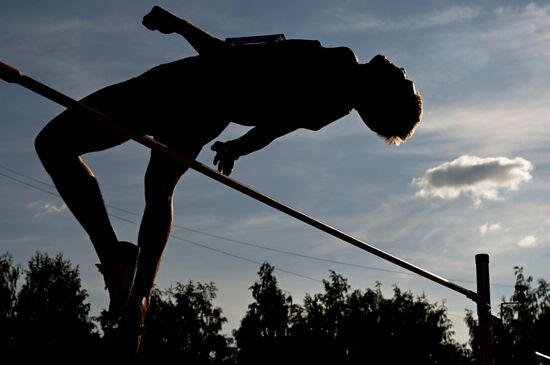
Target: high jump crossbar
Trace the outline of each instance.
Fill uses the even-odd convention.
[[[24,74],[17,69],[0,61],[0,78],[10,83],[16,83],[67,108],[72,108],[109,127],[137,142],[151,149],[157,150],[187,165],[192,169],[288,215],[372,254],[464,295],[477,303],[480,327],[490,326],[486,319],[490,317],[490,303],[488,273],[488,256],[484,254],[476,255],[477,275],[477,292],[470,290],[388,253],[349,235],[280,202],[238,181],[220,173],[213,169],[183,154],[176,152],[166,145],[148,136],[139,134],[120,126],[110,117]],[[490,364],[490,353],[484,354],[483,347],[490,346],[491,338],[486,338],[487,345],[481,344],[482,351],[482,358],[486,356],[486,361],[481,360],[483,365]],[[491,331],[487,331],[487,336],[481,335],[482,338],[487,337]]]
[[[23,74],[15,68],[0,62],[0,77],[8,82],[18,84],[59,104],[65,107],[77,110],[145,146],[162,152],[184,163],[194,170],[203,174],[255,199],[346,242],[429,279],[460,293],[477,302],[479,298],[477,293],[451,282],[446,279],[425,270],[377,248],[298,211],[227,176],[183,154],[176,152],[166,145],[148,136],[135,133],[128,129],[122,127],[110,117],[31,78]]]

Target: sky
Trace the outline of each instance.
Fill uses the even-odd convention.
[[[355,111],[317,132],[301,130],[278,139],[264,149],[239,159],[231,177],[281,202],[402,259],[475,292],[475,254],[489,254],[492,313],[498,315],[498,304],[513,293],[515,265],[535,279],[549,279],[550,241],[550,126],[550,6],[543,2],[509,1],[370,1],[284,0],[259,2],[242,0],[130,1],[24,1],[0,0],[0,59],[34,78],[78,100],[101,87],[134,77],[156,65],[197,54],[182,37],[151,32],[140,24],[143,16],[157,4],[220,38],[283,33],[287,39],[318,39],[325,47],[350,47],[362,64],[381,53],[406,70],[424,99],[424,117],[413,138],[399,146],[391,146],[368,129]],[[472,300],[339,240],[193,171],[189,171],[178,184],[175,197],[175,224],[156,283],[160,290],[179,282],[214,282],[219,292],[214,304],[221,307],[228,320],[224,332],[237,328],[252,299],[250,290],[262,262],[273,264],[279,286],[299,304],[306,294],[320,293],[332,270],[346,278],[353,289],[373,288],[378,281],[389,298],[394,286],[446,306],[459,342],[469,339],[463,319],[466,310],[477,311]],[[23,267],[37,251],[53,256],[59,254],[78,267],[95,316],[108,305],[108,295],[94,264],[98,262],[90,241],[57,194],[34,151],[34,139],[43,126],[64,108],[17,85],[0,82],[0,253],[10,253]],[[132,141],[112,149],[83,156],[97,177],[119,239],[135,242],[143,205],[143,177],[150,151]],[[232,125],[217,139],[228,141],[246,133],[246,128]],[[212,167],[213,153],[206,145],[197,160]]]

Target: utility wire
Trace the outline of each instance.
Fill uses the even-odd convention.
[[[254,260],[225,251],[211,247],[210,246],[193,241],[171,234],[170,237],[174,239],[188,243],[206,249],[245,261],[259,265],[263,265],[261,262]],[[0,176],[10,179],[26,186],[60,198],[59,194],[53,192],[29,183],[9,175],[0,172]],[[322,281],[303,274],[301,274],[288,270],[277,267],[274,267],[275,270],[313,281],[321,283]],[[109,216],[128,223],[139,226],[139,223],[120,216],[109,213]],[[30,179],[45,185],[50,185],[43,182],[26,176],[6,168],[0,164],[0,168],[3,168],[13,173]],[[139,217],[139,215],[129,211],[115,207],[115,208]]]
[[[371,270],[407,275],[415,275],[411,273],[392,270],[388,270],[350,263],[316,257],[273,248],[255,244],[209,233],[174,224],[174,227],[210,237],[231,242],[261,249],[314,260]],[[221,254],[260,266],[262,263],[249,258],[244,257],[178,236],[171,233],[170,237],[177,240]],[[0,176],[4,177],[33,189],[58,197],[61,197],[56,193],[32,184],[15,177],[0,172]],[[12,169],[6,167],[0,164],[0,168],[4,169],[15,175],[31,180],[42,185],[54,188],[54,186],[38,179],[22,174]],[[324,281],[305,275],[274,266],[274,270],[302,278],[319,283]],[[133,216],[140,217],[137,213],[111,205],[107,205],[107,207]],[[117,215],[110,213],[108,215],[121,221],[139,226],[139,223]],[[465,316],[447,311],[447,315],[462,319]],[[512,287],[511,285],[497,284],[491,284],[508,287]],[[473,282],[461,280],[462,282],[471,283]]]
[[[230,253],[229,252],[214,248],[207,245],[203,244],[172,234],[169,236],[174,239],[178,240],[209,250],[242,260],[259,265],[262,265],[262,263],[251,259]],[[308,276],[284,269],[279,268],[275,267],[276,270],[289,274],[300,277],[317,282],[321,282],[323,281]],[[125,222],[139,226],[139,223],[113,214],[108,215]]]
[[[251,243],[222,236],[174,224],[173,227],[221,240],[265,250],[308,259],[364,269],[406,275],[414,275],[413,273],[393,270],[383,269],[362,265],[321,258],[273,248]],[[222,250],[194,241],[181,237],[171,233],[170,237],[177,240],[205,249],[224,255],[250,263],[261,266],[261,262]],[[0,172],[0,176],[4,177],[33,189],[46,193],[53,196],[60,197],[58,193],[46,189],[27,182],[21,179]],[[0,168],[18,176],[27,179],[44,186],[56,189],[53,185],[33,177],[26,175],[0,164]],[[305,279],[319,283],[324,281],[312,277],[289,270],[284,269],[274,266],[274,270]],[[133,211],[106,204],[108,208],[115,210],[137,217],[142,217]],[[109,212],[109,216],[130,224],[140,226],[137,222]],[[447,316],[452,316],[458,318],[463,318],[463,316],[455,313],[447,312]],[[505,287],[514,287],[511,285],[492,283],[490,285]],[[473,281],[459,280],[454,281],[468,283],[474,283]]]
[[[369,266],[340,261],[312,256],[252,243],[206,232],[194,229],[173,223],[173,227],[217,239],[264,250],[317,261],[370,270],[404,275],[417,276],[413,273],[395,270],[385,269]],[[257,261],[240,256],[193,241],[171,234],[172,238],[198,246],[216,252],[256,264],[262,264]],[[48,187],[56,189],[53,185],[36,178],[21,173],[15,170],[0,164],[0,168],[18,176]],[[0,176],[2,176],[34,189],[44,192],[57,197],[61,197],[57,193],[50,191],[9,175],[0,172]],[[108,204],[105,205],[110,209],[125,213],[137,217],[142,216],[132,211]],[[320,282],[320,280],[286,270],[275,268],[280,271],[318,282]],[[131,224],[139,225],[137,222],[129,220],[113,214],[109,213],[112,217]],[[454,281],[471,284],[475,284],[475,281],[452,279]],[[494,286],[507,287],[513,287],[513,285],[490,283]]]
[[[175,224],[174,223],[173,227],[210,237],[238,244],[256,248],[283,254],[319,261],[342,265],[365,269],[369,270],[386,272],[391,273],[403,274],[415,276],[416,275],[412,273],[394,270],[384,269],[358,264],[344,262],[330,259],[322,258],[274,248],[262,245],[252,243],[206,232]],[[139,217],[140,215],[125,209],[123,209],[110,205],[106,205],[110,208],[132,215]]]
[[[210,237],[238,244],[265,250],[284,254],[313,260],[371,270],[398,274],[415,275],[412,273],[394,270],[384,269],[357,264],[350,263],[329,259],[316,257],[284,250],[274,248],[252,243],[234,239],[206,232],[194,229],[173,223],[173,227]],[[33,181],[40,184],[51,188],[55,188],[54,186],[48,183],[30,176],[18,172],[1,164],[0,163],[0,168],[8,171],[13,174]],[[22,180],[7,175],[0,172],[0,175],[32,188],[45,192],[51,195],[59,197],[59,194],[53,192],[36,186]],[[141,217],[140,215],[132,211],[108,204],[105,205],[110,209],[116,210],[136,217]],[[135,222],[110,213],[109,215],[120,220],[125,221],[128,223],[139,225]],[[184,241],[190,241],[179,237],[172,235],[175,238]],[[199,243],[194,242],[192,243],[200,245]],[[227,254],[225,251],[218,250]]]

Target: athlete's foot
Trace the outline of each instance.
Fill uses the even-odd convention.
[[[117,319],[120,317],[127,302],[132,288],[136,270],[139,248],[130,242],[120,241],[111,248],[111,252],[106,262],[96,265],[104,277],[105,284],[110,296],[109,313],[113,318]]]
[[[145,319],[149,306],[150,296],[142,296],[144,297],[131,298],[128,302],[123,312],[119,325],[121,345],[124,352],[127,356],[131,356],[136,355],[140,348],[142,337],[145,331]]]

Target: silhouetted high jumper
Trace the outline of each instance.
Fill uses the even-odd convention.
[[[421,119],[422,101],[412,82],[406,79],[404,70],[393,65],[383,55],[377,55],[369,63],[359,64],[352,50],[345,47],[325,48],[318,41],[273,39],[255,43],[240,44],[215,38],[197,27],[156,6],[142,20],[147,28],[167,34],[176,33],[182,35],[197,51],[198,55],[157,66],[134,78],[103,88],[82,99],[83,103],[111,117],[126,128],[140,134],[147,135],[192,158],[196,158],[203,146],[214,140],[231,123],[254,127],[242,136],[227,142],[216,141],[210,148],[215,152],[214,163],[220,172],[229,176],[237,159],[265,147],[276,139],[300,128],[316,131],[356,110],[369,128],[396,146],[411,137]],[[92,172],[80,157],[84,154],[111,148],[127,141],[127,137],[71,109],[67,109],[47,124],[37,137],[35,144],[38,155],[66,204],[90,237],[100,261],[99,268],[103,275],[110,297],[109,311],[116,316],[121,316],[121,327],[135,334],[132,349],[137,350],[150,296],[172,226],[172,198],[177,182],[187,169],[185,165],[157,151],[152,150],[145,177],[145,209],[139,231],[138,245],[119,241],[111,225],[98,184]]]

